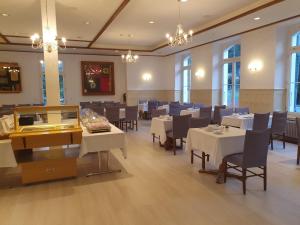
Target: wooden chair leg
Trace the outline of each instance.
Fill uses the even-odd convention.
[[[125,127],[127,133],[128,129],[128,123],[127,125],[128,122],[126,120],[125,125],[126,129]]]
[[[225,163],[224,176],[224,183],[226,183],[227,179],[227,175],[228,165],[226,161]]]
[[[208,155],[206,155],[207,159],[207,162],[209,162],[210,156]]]
[[[195,151],[191,150],[191,164],[195,163],[194,162],[194,152]]]
[[[206,153],[202,152],[202,169],[205,170],[206,166],[206,161],[205,163],[206,157],[205,159],[205,154]]]
[[[286,145],[285,138],[285,133],[283,133],[283,148],[284,150]]]
[[[155,134],[152,134],[153,140],[153,144],[155,141]]]
[[[136,127],[136,131],[138,131],[138,121],[136,119],[136,124],[135,122]]]
[[[183,138],[181,138],[180,141],[180,147],[182,150],[183,146]]]
[[[176,154],[176,139],[174,137],[173,142],[173,150],[175,156]]]
[[[300,146],[298,146],[297,159],[297,165],[299,165],[300,157]]]
[[[265,165],[263,169],[264,175],[264,191],[268,190],[267,189],[267,168]]]
[[[246,169],[242,169],[242,175],[243,189],[243,193],[245,196],[246,192]]]

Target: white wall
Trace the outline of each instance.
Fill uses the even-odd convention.
[[[120,57],[108,56],[78,55],[60,54],[59,59],[63,61],[64,65],[64,72],[63,70],[65,89],[65,96],[66,104],[77,104],[81,101],[109,100],[120,101],[122,100],[122,96],[126,91],[126,64],[122,63]],[[21,68],[22,92],[17,94],[0,94],[0,105],[3,104],[39,103],[42,101],[41,92],[41,66],[39,61],[43,58],[42,54],[38,53],[5,52],[0,52],[0,62],[17,62]],[[115,96],[82,96],[81,75],[80,61],[109,61],[114,62],[115,82]]]
[[[173,57],[154,57],[142,56],[136,63],[132,64],[127,64],[127,89],[130,90],[174,90],[174,66],[172,70],[173,61]],[[143,76],[146,72],[152,75],[152,79],[148,81],[143,80]]]

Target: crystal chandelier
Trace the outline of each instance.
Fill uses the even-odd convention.
[[[128,50],[128,52],[125,56],[124,53],[121,57],[123,62],[130,63],[136,63],[139,57],[138,55],[133,55],[131,50]]]
[[[191,29],[187,34],[183,29],[183,27],[181,23],[181,11],[180,4],[181,0],[178,0],[179,10],[179,23],[177,26],[176,32],[174,37],[172,36],[168,33],[167,32],[166,37],[168,41],[169,46],[173,47],[177,46],[181,46],[186,44],[192,41],[193,32]]]
[[[40,37],[40,35],[36,33],[31,36],[30,38],[32,42],[32,48],[35,49],[44,48],[44,50],[46,50],[50,53],[54,50],[61,49],[65,49],[66,47],[66,38],[62,37],[59,41],[61,43],[58,43],[58,40],[56,34],[49,28],[48,21],[48,11],[47,0],[46,3],[46,12],[47,26],[44,32],[44,36],[42,37]]]

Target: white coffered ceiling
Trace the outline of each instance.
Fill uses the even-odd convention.
[[[130,48],[142,51],[143,54],[165,55],[184,49],[178,48],[162,47],[156,50],[156,48],[165,44],[165,36],[166,32],[174,33],[178,20],[178,5],[177,0],[56,0],[56,5],[58,36],[64,36],[69,39],[67,43],[70,48],[66,52],[101,54],[119,54],[123,51],[116,52],[115,49],[125,49]],[[196,35],[192,44],[184,47],[186,48],[205,43],[235,34],[294,16],[300,15],[300,0],[287,0],[283,1],[273,0],[190,0],[185,3],[181,3],[182,9],[182,22],[186,30],[191,29],[197,31],[210,28]],[[41,33],[41,23],[40,0],[0,0],[0,14],[5,13],[10,15],[6,17],[0,15],[0,38],[0,45],[0,50],[32,50],[29,45],[31,40],[27,37],[36,32]],[[258,22],[252,19],[257,16],[262,17]],[[128,34],[132,34],[133,38],[127,39]],[[99,38],[94,39],[102,29]],[[154,24],[149,24],[149,21],[154,21]],[[25,36],[23,37],[12,37],[14,36]],[[87,48],[91,44],[91,49]]]

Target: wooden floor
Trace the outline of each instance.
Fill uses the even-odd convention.
[[[263,191],[262,179],[252,178],[248,180],[247,196],[243,196],[241,184],[238,180],[231,179],[225,184],[215,184],[215,176],[197,173],[200,166],[199,161],[191,165],[189,159],[189,154],[180,151],[177,156],[159,147],[157,143],[153,144],[151,135],[149,133],[149,122],[142,122],[139,132],[130,131],[127,135],[128,147],[128,158],[123,160],[121,152],[117,150],[113,151],[112,163],[114,167],[122,167],[123,173],[90,177],[88,178],[83,175],[95,169],[98,164],[93,154],[80,162],[80,178],[25,186],[21,186],[17,170],[8,169],[0,170],[1,187],[0,192],[0,225],[93,225],[97,224],[106,225],[202,225],[265,225],[269,224],[284,225],[300,225],[300,167],[295,165],[296,151],[296,145],[287,144],[287,150],[283,151],[281,144],[276,142],[274,152],[270,151],[268,164],[269,174],[267,193]],[[88,166],[89,162],[93,162],[93,167]],[[6,186],[13,185],[12,189]]]

